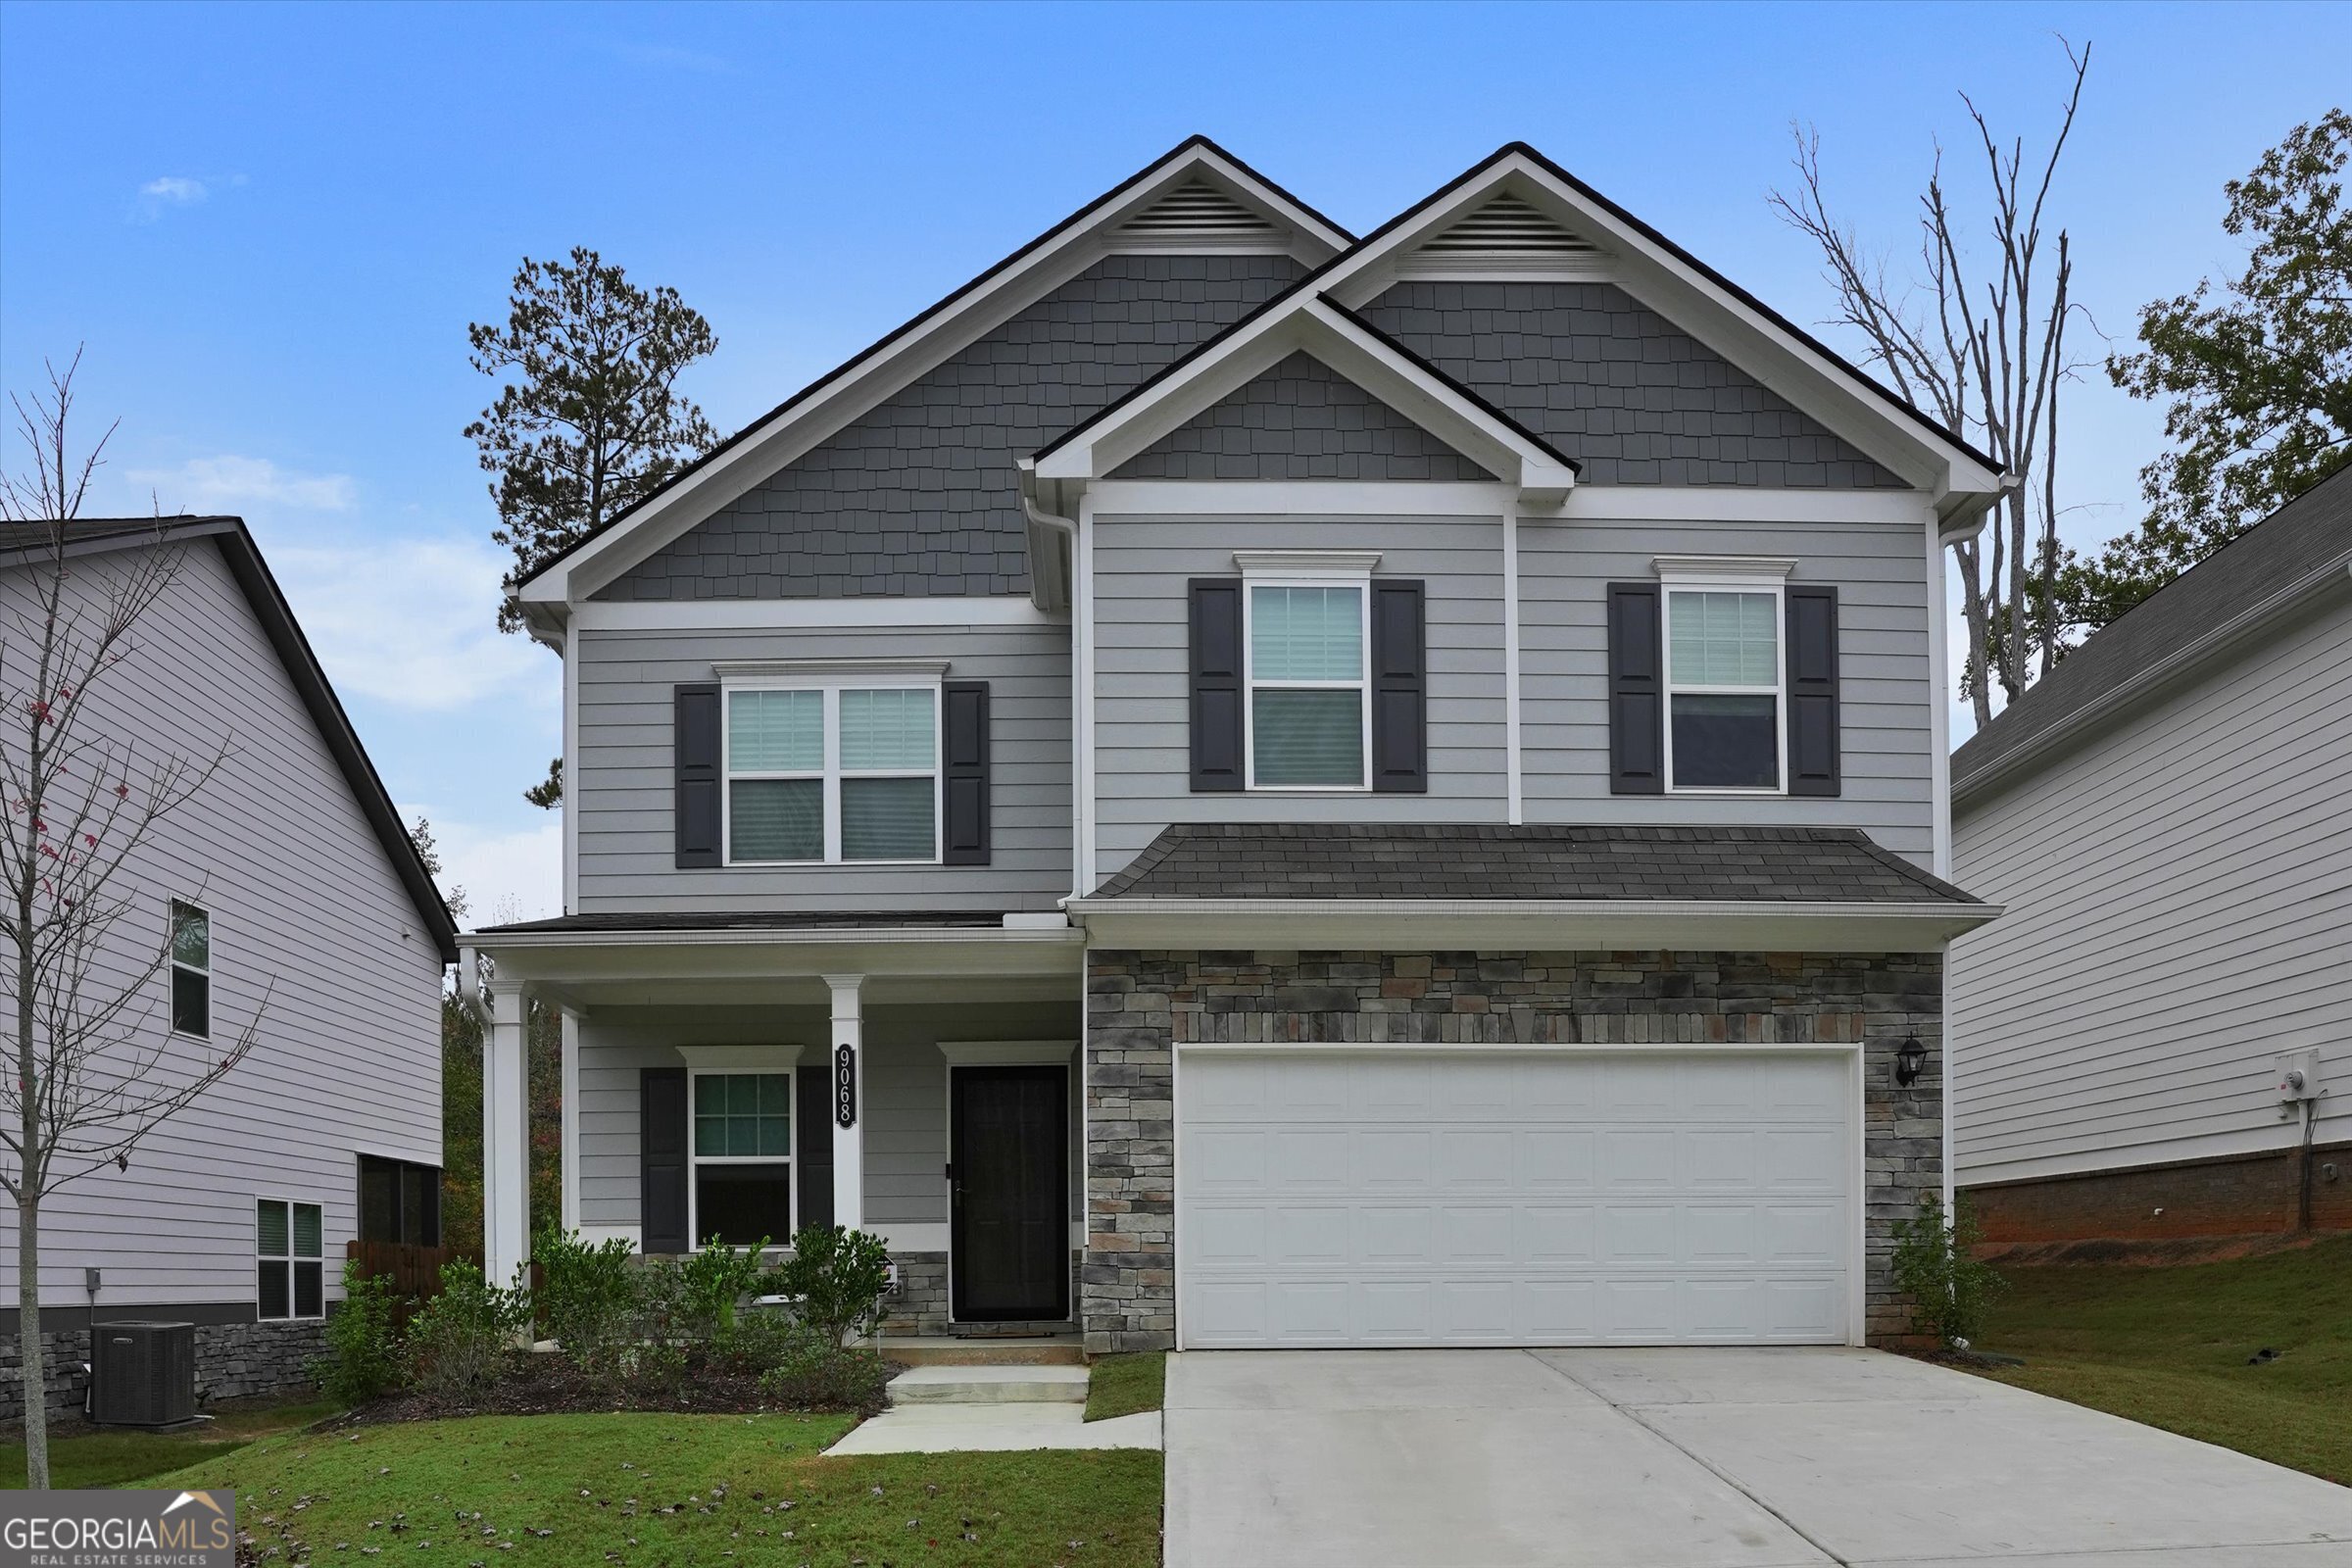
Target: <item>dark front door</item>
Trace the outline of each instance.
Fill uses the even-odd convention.
[[[957,1067],[952,1070],[950,1179],[952,1209],[952,1314],[962,1321],[1059,1320],[1068,1316],[1069,1268],[1067,1070],[1059,1065]]]

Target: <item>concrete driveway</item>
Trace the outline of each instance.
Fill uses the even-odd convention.
[[[1430,1568],[1780,1568],[1784,1565],[1936,1568],[2010,1563],[2061,1568],[2352,1568],[2352,1491],[2125,1420],[1903,1358],[1863,1349],[1712,1349],[1195,1352],[1170,1357],[1166,1409],[1166,1568],[1426,1565]]]

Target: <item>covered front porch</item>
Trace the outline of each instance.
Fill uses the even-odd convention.
[[[593,1242],[621,1237],[639,1253],[681,1253],[710,1243],[781,1245],[807,1224],[840,1224],[882,1236],[896,1262],[893,1334],[1051,1331],[1070,1325],[1083,1232],[1081,1026],[1083,940],[1056,915],[892,914],[738,916],[585,915],[483,932],[466,940],[489,963],[484,1077],[485,1264],[503,1280],[529,1257],[524,1031],[530,1002],[560,1009],[563,1023],[562,1222]]]

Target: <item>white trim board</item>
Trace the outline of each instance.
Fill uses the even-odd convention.
[[[1077,1041],[962,1042],[940,1041],[935,1045],[952,1066],[1031,1065],[1068,1066],[1077,1049]]]
[[[780,1073],[795,1070],[807,1047],[803,1043],[789,1044],[728,1045],[704,1046],[684,1045],[674,1048],[690,1069],[705,1071]]]
[[[574,607],[569,623],[574,630],[607,631],[743,630],[798,629],[832,630],[904,627],[972,628],[1020,627],[1066,629],[1069,617],[1040,612],[1028,597],[977,596],[877,597],[847,599],[590,602]]]

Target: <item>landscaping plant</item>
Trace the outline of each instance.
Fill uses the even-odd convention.
[[[768,1246],[768,1237],[741,1250],[731,1248],[712,1236],[700,1250],[689,1254],[678,1266],[684,1308],[696,1340],[707,1341],[733,1327],[739,1303],[760,1286],[764,1272],[761,1255]]]
[[[479,1267],[470,1261],[456,1261],[441,1268],[441,1292],[424,1304],[409,1325],[408,1348],[414,1380],[426,1393],[446,1398],[477,1394],[497,1380],[515,1351],[515,1342],[531,1322],[530,1296],[525,1287],[501,1288],[485,1279]]]
[[[344,1265],[345,1300],[325,1321],[323,1335],[329,1352],[314,1366],[325,1395],[340,1405],[355,1406],[372,1400],[402,1386],[404,1349],[396,1313],[401,1301],[388,1276],[367,1274],[355,1258]]]
[[[545,1231],[534,1241],[533,1255],[543,1269],[537,1303],[545,1314],[548,1333],[569,1362],[594,1378],[607,1379],[613,1375],[637,1326],[638,1269],[628,1240],[618,1237],[591,1247],[574,1232]]]
[[[1923,1197],[1914,1217],[1893,1224],[1894,1247],[1891,1263],[1895,1283],[1911,1299],[1915,1332],[1936,1337],[1941,1344],[1965,1348],[1981,1327],[1989,1304],[2007,1286],[1996,1269],[1973,1254],[1981,1234],[1965,1197],[1958,1200],[1948,1222],[1940,1198],[1933,1194]]]
[[[875,1350],[844,1346],[813,1325],[799,1322],[776,1346],[774,1362],[760,1376],[760,1392],[775,1404],[795,1410],[840,1410],[872,1413],[881,1410],[894,1368]]]
[[[792,1254],[767,1275],[768,1289],[790,1300],[798,1317],[838,1347],[874,1334],[886,1316],[889,1262],[886,1245],[879,1237],[839,1226],[809,1226],[794,1236]]]

